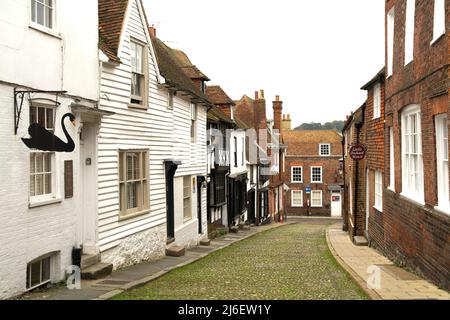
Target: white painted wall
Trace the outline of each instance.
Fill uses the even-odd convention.
[[[71,95],[98,100],[98,13],[97,1],[87,0],[67,1],[57,0],[55,11],[56,24],[52,31],[44,32],[35,28],[31,20],[31,0],[2,0],[0,18],[0,55],[2,59],[0,66],[0,80],[43,90],[67,90]]]
[[[98,98],[98,72],[97,55],[98,32],[97,2],[89,0],[73,1],[57,1],[56,17],[57,23],[55,30],[51,34],[31,28],[30,19],[30,0],[2,0],[0,14],[0,141],[0,202],[2,206],[0,220],[2,227],[0,234],[0,299],[18,295],[25,291],[27,263],[48,253],[55,253],[52,260],[52,282],[62,281],[65,276],[65,268],[71,264],[71,250],[77,243],[80,212],[80,161],[78,131],[79,127],[73,128],[67,120],[67,128],[77,147],[73,153],[56,154],[54,163],[56,184],[55,203],[29,209],[30,169],[30,151],[21,141],[21,137],[28,137],[29,115],[29,106],[26,98],[24,103],[18,133],[14,136],[14,103],[13,92],[14,86],[23,89],[27,87],[40,90],[68,90],[68,96],[57,98],[61,105],[56,109],[56,123],[55,134],[60,137],[64,137],[60,124],[61,117],[70,110],[69,105],[75,101],[70,96],[79,96],[79,102],[91,107]],[[63,173],[65,160],[73,160],[74,198],[64,199],[64,177]],[[54,95],[33,94],[32,98],[56,99]]]
[[[98,226],[99,249],[102,253],[102,261],[115,263],[115,268],[137,263],[141,261],[158,258],[164,254],[166,240],[156,235],[152,237],[139,237],[140,233],[148,233],[151,229],[160,230],[161,226],[165,227],[166,219],[165,171],[164,160],[171,158],[172,150],[173,111],[167,108],[167,91],[158,87],[156,62],[149,49],[149,106],[147,110],[141,110],[129,108],[131,84],[131,68],[129,42],[131,36],[145,43],[150,43],[138,1],[130,1],[129,14],[125,21],[124,31],[119,49],[119,54],[122,64],[116,67],[103,63],[101,75],[101,108],[116,113],[114,115],[103,119],[99,133],[99,147]],[[150,210],[148,214],[125,220],[119,220],[119,199],[118,154],[121,149],[138,149],[149,150],[149,192]],[[149,246],[153,248],[154,253],[149,256],[146,252]],[[135,243],[135,248],[130,252],[128,242]],[[141,239],[135,242],[131,239]]]

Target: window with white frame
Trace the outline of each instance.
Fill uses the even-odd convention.
[[[196,128],[197,112],[197,108],[196,104],[190,104],[190,110],[191,128],[191,141],[194,142],[195,142],[196,138]]]
[[[119,151],[119,166],[120,212],[122,216],[139,213],[149,209],[148,166],[148,151],[131,150],[129,151]]]
[[[300,166],[296,166],[291,168],[291,182],[294,183],[302,183],[303,181],[303,168]]]
[[[48,283],[51,281],[51,256],[47,256],[47,257],[39,259],[33,262],[27,263],[26,280],[26,289],[29,290],[35,289]]]
[[[330,156],[331,152],[331,148],[330,144],[320,144],[319,147],[319,155],[322,156]]]
[[[422,145],[421,122],[421,113],[419,105],[412,105],[406,108],[402,113],[402,184],[403,194],[414,200],[422,203],[424,200],[424,190],[423,167]]]
[[[311,193],[311,207],[322,207],[322,190],[312,190]]]
[[[413,60],[414,46],[414,38],[415,22],[414,24],[415,18],[415,10],[416,0],[407,0],[406,6],[406,14],[405,37],[405,66]]]
[[[45,152],[37,150],[31,150],[30,157],[30,198],[37,201],[54,196],[55,189],[55,165],[54,167],[55,156],[55,152]],[[54,123],[55,111],[54,107],[47,106],[42,104],[30,104],[30,124],[38,124],[53,134],[54,131]]]
[[[438,206],[450,214],[449,184],[448,157],[448,122],[446,113],[441,115],[437,115],[435,119],[436,127],[436,146],[437,158],[438,196]]]
[[[382,172],[377,170],[376,172],[375,170],[375,189],[374,187],[375,193],[375,201],[374,208],[381,212],[382,212],[382,207],[383,191]]]
[[[390,155],[389,153],[390,161],[390,184],[389,188],[394,191],[395,189],[395,151],[393,131],[393,127],[389,127],[389,143]]]
[[[388,12],[387,17],[387,60],[388,58],[387,65],[387,77],[391,76],[393,74],[393,70],[394,48],[394,36],[395,14],[395,8],[393,8]]]
[[[292,207],[303,207],[303,191],[301,190],[292,190],[291,193],[292,203]]]
[[[382,117],[381,116],[381,85],[379,82],[375,84],[373,90],[373,117],[374,119]]]
[[[146,77],[147,72],[146,61],[147,63],[146,54],[146,50],[144,44],[141,43],[132,39],[131,38],[130,44],[131,66],[132,71],[131,80],[131,104],[146,107],[147,88],[146,81],[147,83]]]
[[[314,183],[322,183],[322,167],[312,167],[311,170],[311,182]]]
[[[191,176],[186,176],[184,177],[183,178],[183,206],[184,220],[186,221],[192,219],[192,204],[191,199],[192,195],[191,182]]]
[[[432,42],[433,42],[441,37],[441,35],[445,34],[445,9],[446,3],[445,5],[445,0],[434,0],[434,8],[433,29],[433,38]]]
[[[54,0],[31,0],[31,20],[32,22],[48,29],[52,29],[54,25]]]

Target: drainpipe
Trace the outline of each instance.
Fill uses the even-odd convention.
[[[345,144],[345,135],[343,130],[343,139],[341,143],[342,147],[343,163],[343,177],[344,191],[345,193],[346,179],[346,169]],[[347,218],[348,213],[345,210],[345,201],[341,201],[344,206],[344,214],[345,218],[343,222],[343,231],[348,231],[348,216]]]

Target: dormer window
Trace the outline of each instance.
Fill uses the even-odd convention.
[[[54,24],[53,20],[54,20],[53,16],[54,12],[54,0],[31,0],[31,18],[32,22],[48,29],[52,29]]]
[[[331,149],[330,144],[320,144],[319,147],[319,155],[322,156],[330,156],[331,152]]]

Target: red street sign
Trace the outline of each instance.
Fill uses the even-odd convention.
[[[364,145],[362,145],[358,144],[360,145],[355,145],[351,147],[349,153],[351,158],[356,161],[363,160],[365,157],[366,153],[366,149]]]

